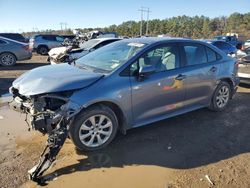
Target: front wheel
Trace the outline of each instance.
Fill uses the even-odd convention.
[[[226,81],[221,81],[219,85],[217,87],[215,91],[209,108],[214,111],[221,111],[225,109],[228,104],[230,98],[232,93],[231,87],[230,87],[229,83],[225,82]]]
[[[73,142],[78,149],[84,151],[91,151],[101,149],[108,145],[114,138],[116,134],[118,127],[118,121],[116,116],[112,109],[103,105],[99,105],[83,111],[75,117],[74,121],[70,128],[70,136]]]

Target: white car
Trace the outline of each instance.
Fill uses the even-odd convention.
[[[72,62],[82,57],[90,52],[109,44],[116,41],[121,40],[120,38],[99,38],[95,39],[92,39],[86,42],[82,43],[78,49],[72,49],[72,47],[70,46],[64,47],[66,46],[54,48],[49,51],[49,56],[48,61],[52,64],[57,64],[66,62],[70,61]]]
[[[244,45],[245,47],[249,47],[250,45],[250,39],[249,39],[245,41]]]

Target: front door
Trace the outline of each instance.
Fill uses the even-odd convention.
[[[138,126],[158,120],[163,119],[168,113],[173,112],[183,107],[183,102],[185,98],[185,89],[183,85],[183,80],[181,76],[181,62],[179,52],[179,48],[177,44],[167,44],[161,46],[155,47],[142,55],[136,62],[132,64],[130,69],[132,76],[130,77],[131,83],[132,97],[132,101],[134,124],[136,126]],[[155,68],[155,72],[142,78],[143,79],[138,79],[138,70],[145,65],[153,65]]]

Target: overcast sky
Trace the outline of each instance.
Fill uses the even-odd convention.
[[[60,23],[65,22],[69,28],[102,27],[114,24],[119,24],[124,21],[133,20],[140,20],[140,13],[138,10],[142,6],[149,7],[151,11],[150,19],[156,18],[161,19],[168,18],[174,16],[186,15],[190,16],[199,15],[204,15],[210,17],[215,17],[225,15],[227,16],[234,12],[238,12],[243,13],[250,12],[250,0],[210,0],[206,1],[200,0],[129,0],[122,1],[118,0],[90,0],[86,1],[82,0],[69,0],[71,1],[62,0],[0,0],[0,32],[16,32],[31,31],[35,29],[43,30],[46,29],[60,29]]]

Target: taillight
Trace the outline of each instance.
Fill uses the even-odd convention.
[[[29,45],[24,45],[23,48],[24,49],[27,51],[30,51]]]

